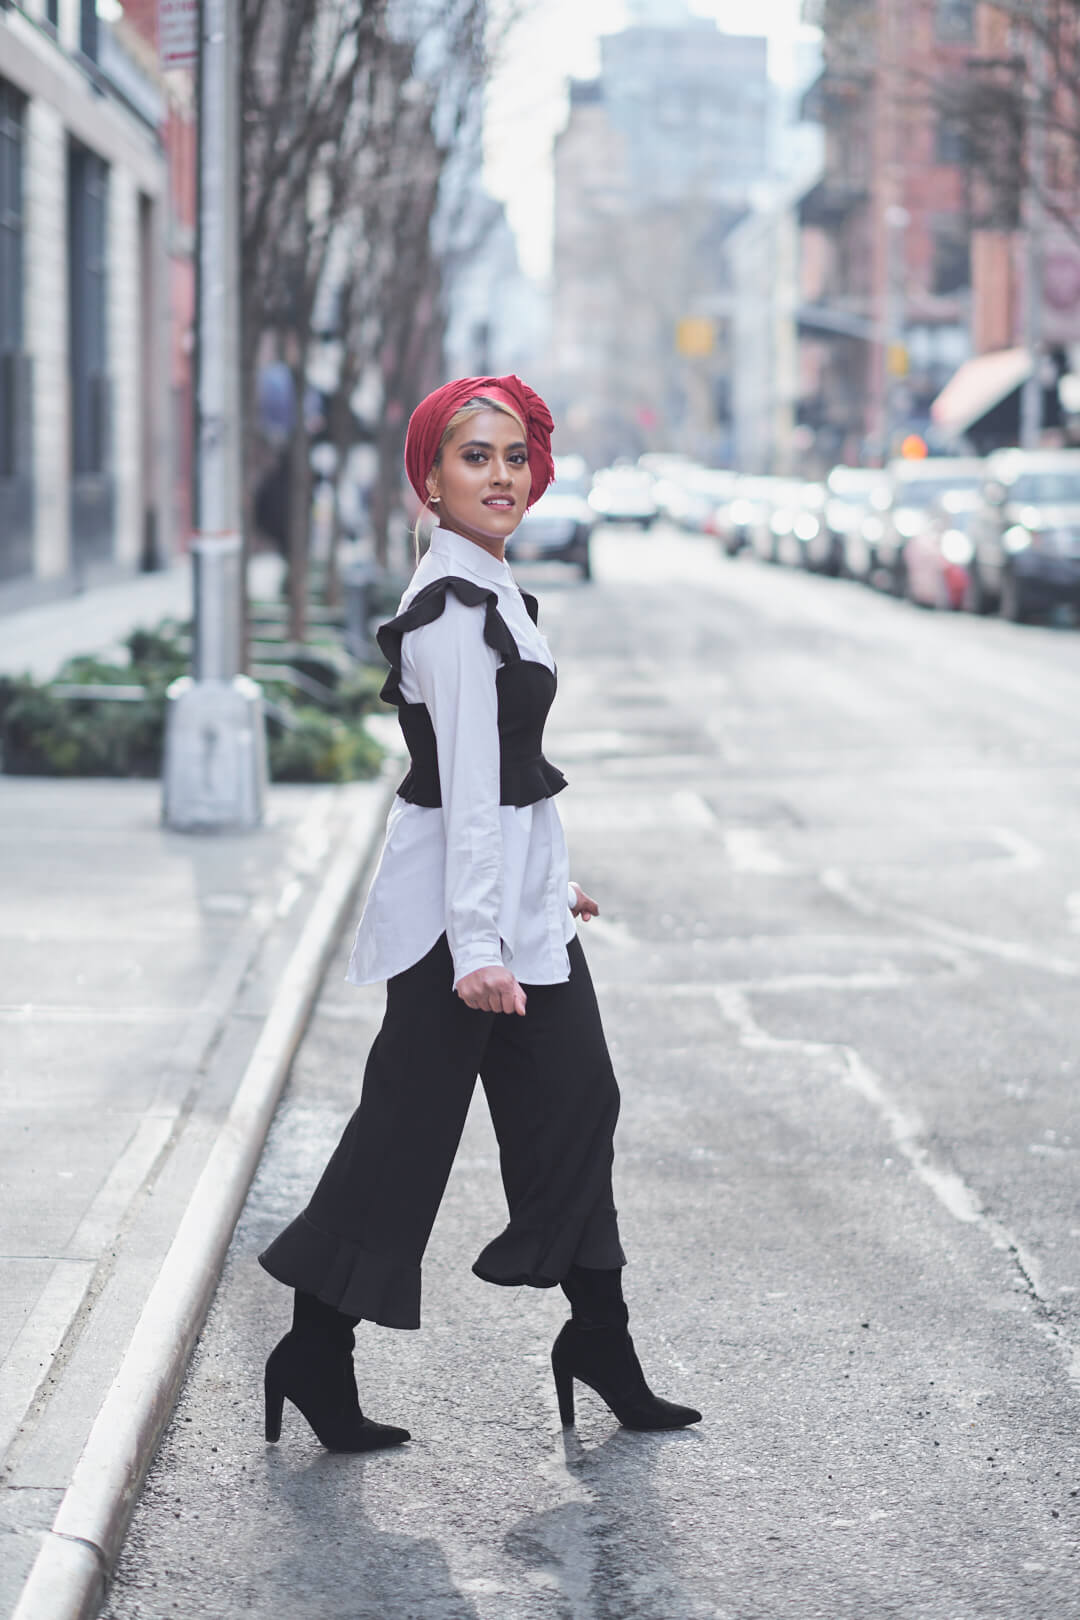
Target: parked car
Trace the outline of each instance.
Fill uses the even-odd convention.
[[[725,552],[731,557],[750,545],[750,533],[768,510],[773,482],[771,478],[753,475],[736,475],[726,495],[714,506],[709,521],[709,529],[718,539]]]
[[[885,533],[885,515],[891,502],[891,483],[885,470],[876,470],[874,479],[867,489],[865,502],[840,533],[841,573],[848,578],[868,584],[878,575],[878,547]]]
[[[586,497],[588,480],[584,462],[577,458],[556,458],[556,477],[552,484],[525,515],[506,543],[506,557],[511,563],[536,560],[564,562],[578,568],[583,579],[591,578],[591,539],[596,517]]]
[[[773,532],[777,558],[782,564],[810,570],[813,547],[821,544],[825,519],[826,490],[824,484],[815,482],[799,482],[788,492],[774,510],[771,525]]]
[[[981,501],[979,492],[971,490],[948,490],[930,509],[927,523],[906,542],[904,550],[904,575],[907,596],[916,604],[927,607],[956,610],[964,606],[970,592],[970,565],[975,552],[970,532]]]
[[[764,481],[757,515],[750,528],[750,543],[756,555],[765,561],[799,567],[806,566],[805,546],[820,533],[822,511],[824,504],[824,486],[806,483],[797,479],[774,477]]]
[[[1064,602],[1080,608],[1080,451],[1036,451],[1002,450],[987,458],[981,503],[971,526],[974,547],[968,605],[980,613],[998,607],[1004,616],[1018,622],[1037,617]]]
[[[871,509],[873,491],[883,485],[883,475],[880,469],[871,469],[839,465],[830,470],[825,482],[826,494],[820,533],[807,544],[807,561],[812,570],[833,576],[844,573],[844,537],[856,529]]]
[[[890,500],[882,515],[882,533],[876,541],[876,558],[871,583],[897,594],[904,594],[904,548],[925,527],[934,504],[947,490],[976,489],[984,482],[984,463],[977,458],[934,457],[920,460],[893,460],[887,469],[890,491]]]
[[[653,452],[647,452],[638,458],[637,467],[651,477],[654,498],[659,516],[681,526],[695,527],[694,514],[696,502],[692,487],[695,480],[706,470],[688,456]]]
[[[729,496],[735,485],[736,475],[729,470],[694,467],[682,483],[678,514],[672,513],[682,527],[694,532],[713,532],[713,518],[718,506]]]
[[[636,523],[645,529],[650,529],[659,514],[653,488],[653,480],[649,474],[632,466],[616,466],[596,472],[588,499],[590,507],[599,518],[612,522]]]

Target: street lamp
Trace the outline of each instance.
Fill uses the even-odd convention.
[[[265,799],[266,753],[261,688],[241,671],[241,610],[244,585],[242,540],[239,235],[240,125],[239,112],[240,11],[234,0],[200,0],[198,78],[198,215],[196,353],[197,357],[194,573],[194,637],[192,673],[171,684],[168,692],[163,779],[163,819],[170,828],[183,831],[246,829],[261,823]]]

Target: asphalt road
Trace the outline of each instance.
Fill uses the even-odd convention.
[[[253,1615],[335,1620],[1064,1620],[1080,1617],[1080,1261],[1075,1092],[1080,1051],[1080,633],[921,613],[854,587],[723,558],[704,539],[611,530],[600,539],[594,585],[534,571],[562,683],[548,752],[572,780],[561,800],[577,877],[603,907],[584,936],[625,1098],[615,1165],[634,1333],[656,1389],[704,1408],[699,1428],[665,1437],[624,1433],[599,1402],[580,1391],[577,1432],[559,1429],[546,1353],[564,1314],[557,1294],[490,1289],[470,1275],[471,1258],[503,1222],[493,1136],[475,1108],[425,1266],[425,1330],[415,1335],[361,1327],[357,1363],[366,1410],[414,1430],[409,1448],[360,1460],[326,1455],[291,1411],[279,1447],[261,1440],[260,1363],[286,1323],[288,1297],[255,1266],[255,1252],[302,1203],[353,1104],[382,994],[343,985],[344,940],[282,1108],[184,1397],[144,1494],[106,1614],[114,1620]]]

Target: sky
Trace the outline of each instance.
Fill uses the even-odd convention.
[[[550,269],[552,201],[551,144],[567,118],[566,84],[569,77],[585,78],[595,75],[599,68],[598,37],[626,26],[630,9],[625,0],[531,0],[501,45],[488,91],[485,148],[485,185],[504,204],[516,236],[523,270],[542,279]],[[749,7],[745,0],[689,0],[691,12],[714,18],[725,31],[769,35],[771,73],[782,80],[790,76],[788,54],[800,31],[801,0],[757,0]]]

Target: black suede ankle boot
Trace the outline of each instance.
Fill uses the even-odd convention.
[[[701,1420],[700,1411],[655,1397],[647,1384],[628,1331],[628,1312],[622,1295],[621,1270],[601,1270],[572,1266],[561,1286],[571,1305],[572,1316],[561,1331],[552,1350],[552,1367],[563,1426],[574,1423],[574,1378],[588,1385],[603,1399],[623,1426],[637,1430],[677,1429]]]
[[[264,1381],[266,1440],[273,1442],[280,1438],[284,1400],[288,1398],[306,1419],[320,1441],[329,1451],[362,1452],[399,1444],[411,1438],[407,1430],[367,1420],[360,1409],[352,1359],[354,1329],[360,1319],[343,1314],[312,1295],[297,1291],[294,1300],[293,1326],[272,1352],[266,1364]]]

